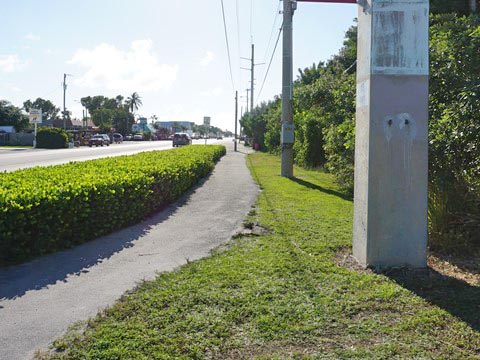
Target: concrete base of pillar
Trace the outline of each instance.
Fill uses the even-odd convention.
[[[415,267],[426,267],[427,221],[428,116],[426,105],[428,100],[428,76],[372,75],[364,80],[365,84],[359,84],[359,88],[367,89],[371,100],[364,104],[359,103],[357,109],[356,132],[354,236],[353,253],[361,264],[378,268],[402,266]]]

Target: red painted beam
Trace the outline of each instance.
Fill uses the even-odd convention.
[[[356,4],[357,2],[357,0],[296,0],[299,2],[311,2],[328,3],[351,3]]]

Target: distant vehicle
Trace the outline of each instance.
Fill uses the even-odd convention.
[[[138,141],[144,140],[143,139],[143,134],[137,134],[139,133],[135,134],[133,137],[133,140]]]
[[[106,134],[97,134],[99,135],[95,135],[91,138],[90,139],[88,143],[89,147],[92,147],[94,144],[96,147],[101,146],[103,147],[105,145],[109,146],[110,144],[110,139],[108,135]]]
[[[218,140],[223,140],[223,136],[220,134],[218,134],[216,138]]]
[[[173,147],[176,147],[184,145],[189,145],[193,142],[192,141],[190,137],[187,133],[177,133],[175,134],[174,134],[172,142]]]
[[[119,133],[114,133],[112,137],[113,138],[113,142],[117,143],[118,144],[123,142],[123,136]]]
[[[133,137],[130,133],[129,135],[126,135],[124,139],[126,141],[130,141],[134,138]]]

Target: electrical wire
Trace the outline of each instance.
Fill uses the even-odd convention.
[[[280,11],[280,7],[281,3],[280,0],[278,1],[278,5],[274,19],[274,22],[273,22],[271,31],[267,46],[265,52],[264,58],[264,62],[266,61],[268,52],[269,52],[270,47],[272,39],[274,34],[275,28]]]
[[[228,60],[229,64],[229,68],[231,81],[232,85],[232,89],[235,90],[235,86],[234,84],[232,68],[230,52],[229,44],[228,39],[227,29],[225,16],[224,5],[223,0],[221,0],[222,13],[223,17],[224,29],[226,43]]]
[[[269,64],[266,71],[265,76],[262,83],[260,90],[258,93],[256,101],[257,103],[259,99],[269,72],[275,53],[277,48],[281,33],[282,33],[283,27],[283,21],[282,24],[279,30],[279,32],[276,41],[275,46],[273,50],[272,55],[270,59]]]
[[[239,7],[239,0],[236,0],[236,11],[237,31],[237,43],[238,57],[241,57],[241,37],[240,26]],[[240,80],[240,84],[242,81],[242,73],[240,67],[238,67],[238,77]]]

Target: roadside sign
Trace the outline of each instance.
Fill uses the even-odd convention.
[[[211,118],[206,116],[204,117],[204,121],[203,123],[204,125],[209,127],[210,126],[210,122]]]
[[[29,113],[29,122],[32,124],[38,124],[42,123],[42,111],[39,109],[31,109]]]

